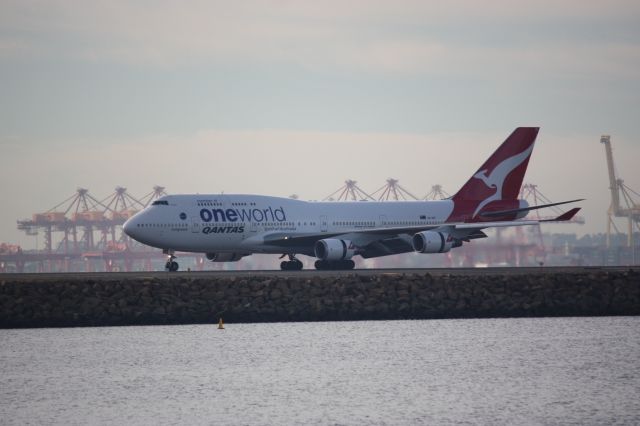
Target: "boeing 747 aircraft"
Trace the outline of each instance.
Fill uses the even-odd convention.
[[[516,129],[452,198],[438,201],[376,202],[310,202],[269,196],[220,194],[210,195],[171,195],[160,198],[124,223],[124,233],[141,243],[162,249],[169,257],[165,267],[170,271],[178,271],[175,251],[206,253],[206,258],[214,262],[233,262],[255,253],[280,254],[289,258],[280,264],[282,270],[301,270],[304,264],[295,256],[302,255],[316,257],[315,269],[354,269],[353,256],[371,258],[415,251],[421,253],[445,253],[475,239],[488,237],[482,230],[493,227],[536,225],[546,221],[523,220],[531,210],[580,201],[576,200],[530,207],[526,201],[517,199],[539,128],[523,127]],[[581,208],[573,208],[552,221],[570,220]]]

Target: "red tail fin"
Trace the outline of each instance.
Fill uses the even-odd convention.
[[[539,129],[535,127],[520,127],[515,130],[479,169],[452,198],[455,204],[454,213],[450,216],[456,220],[474,218],[482,208],[493,201],[508,200],[516,200],[518,196],[523,180]]]

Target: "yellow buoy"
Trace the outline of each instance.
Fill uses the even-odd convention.
[[[224,329],[224,323],[222,318],[220,318],[219,321],[218,325],[218,329]]]

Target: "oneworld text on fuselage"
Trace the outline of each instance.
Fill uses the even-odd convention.
[[[204,208],[200,210],[200,217],[203,222],[283,222],[287,220],[283,207],[275,208],[269,207],[262,209],[255,208],[251,209],[240,209],[234,208],[220,209],[208,209]]]

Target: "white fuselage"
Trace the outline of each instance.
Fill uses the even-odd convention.
[[[286,198],[255,195],[174,195],[161,198],[129,220],[125,225],[127,233],[143,243],[155,247],[180,251],[203,252],[283,253],[282,246],[268,244],[268,235],[280,235],[292,237],[310,234],[333,234],[384,228],[434,225],[443,224],[453,211],[453,202],[449,200],[431,201],[377,202],[370,201],[350,202],[309,202]],[[370,238],[366,233],[356,232],[350,239],[358,244],[368,242],[357,240]],[[312,245],[302,245],[294,251],[303,254],[313,255]]]
[[[173,251],[202,252],[210,261],[221,262],[235,261],[253,253],[285,254],[290,259],[280,264],[282,270],[301,270],[304,264],[295,257],[299,254],[316,257],[315,269],[353,269],[356,263],[351,259],[356,255],[366,259],[415,251],[419,253],[445,253],[473,240],[488,237],[482,230],[494,227],[537,225],[544,221],[521,220],[532,210],[579,201],[575,200],[532,207],[518,196],[539,128],[535,127],[518,127],[451,198],[442,201],[361,202],[308,202],[285,198],[255,195],[173,195],[160,198],[125,223],[124,233],[145,244],[163,249],[170,256],[165,268],[171,272],[179,269]],[[569,221],[580,208],[575,208],[553,220]]]

